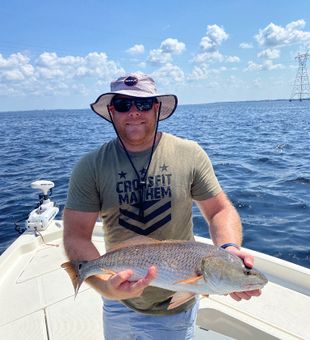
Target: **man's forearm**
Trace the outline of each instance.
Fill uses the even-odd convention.
[[[70,238],[68,239],[64,238],[64,245],[67,256],[70,260],[92,260],[100,256],[100,253],[91,241],[77,238]]]
[[[215,214],[209,222],[210,234],[214,244],[219,245],[226,243],[231,242],[241,245],[242,241],[242,226],[239,215],[233,206],[226,208]]]
[[[98,214],[98,212],[85,212],[77,211],[65,208],[63,216],[64,226],[64,230],[63,241],[65,249],[67,255],[70,260],[90,260],[99,257],[100,255],[98,251],[92,242],[92,235]]]

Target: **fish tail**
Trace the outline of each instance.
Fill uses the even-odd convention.
[[[75,299],[77,295],[80,287],[83,281],[81,278],[74,265],[69,261],[69,262],[64,263],[60,266],[64,269],[65,269],[69,276],[73,285],[75,293]]]

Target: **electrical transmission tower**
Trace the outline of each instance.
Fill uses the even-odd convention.
[[[294,99],[301,101],[304,99],[310,99],[310,88],[309,81],[306,64],[307,63],[307,59],[310,55],[310,54],[307,50],[307,52],[303,54],[299,54],[294,58],[298,60],[299,65],[296,76],[294,84],[292,93],[290,99],[291,102]]]

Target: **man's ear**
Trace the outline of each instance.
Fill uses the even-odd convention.
[[[110,114],[114,114],[114,109],[113,105],[107,105],[108,112],[110,112]]]
[[[157,103],[154,103],[155,107],[155,110],[157,114],[161,113],[159,111],[160,107],[160,103],[159,102],[155,102]]]

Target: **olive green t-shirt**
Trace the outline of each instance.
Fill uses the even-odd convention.
[[[71,176],[66,207],[70,209],[88,212],[99,212],[103,221],[104,235],[107,250],[120,242],[139,235],[143,235],[160,240],[169,239],[188,240],[193,239],[192,206],[193,200],[205,200],[218,194],[222,190],[214,173],[212,165],[205,151],[195,142],[179,138],[170,134],[162,133],[161,137],[155,148],[146,179],[143,208],[144,214],[139,213],[139,207],[138,178],[123,148],[117,139],[112,140],[96,150],[84,156],[75,166]],[[167,300],[171,293],[162,289],[149,286],[141,297],[124,301],[123,302],[132,308],[147,313],[166,314]],[[141,178],[145,173],[151,150],[139,152],[129,152],[130,157]]]

